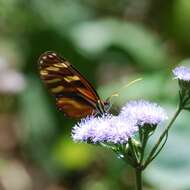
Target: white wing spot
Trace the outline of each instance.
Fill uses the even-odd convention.
[[[49,58],[53,58],[53,55],[49,54],[48,56]]]
[[[53,56],[57,56],[57,54],[56,53],[52,53]]]
[[[43,56],[42,59],[45,60],[47,59],[47,56]]]
[[[40,64],[43,64],[43,60],[40,60]]]

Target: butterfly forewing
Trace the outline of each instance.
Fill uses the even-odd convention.
[[[91,114],[97,109],[97,104],[103,105],[97,93],[89,82],[85,78],[85,77],[81,75],[79,71],[78,71],[65,59],[59,56],[54,52],[45,52],[40,56],[39,61],[39,65],[40,75],[45,84],[50,91],[55,97],[58,108],[62,111],[67,115],[74,118],[81,118]]]

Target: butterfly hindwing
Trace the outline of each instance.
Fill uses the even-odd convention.
[[[59,109],[69,116],[75,118],[79,118],[84,117],[93,113],[97,108],[97,104],[100,103],[102,104],[100,99],[97,93],[89,82],[85,78],[85,77],[81,75],[79,71],[78,71],[65,59],[59,56],[54,52],[45,52],[40,56],[39,61],[40,76],[51,93],[55,96],[57,105]]]

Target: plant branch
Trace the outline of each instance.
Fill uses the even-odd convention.
[[[154,154],[159,146],[163,139],[167,134],[170,128],[174,122],[181,111],[182,110],[181,106],[179,106],[173,117],[170,122],[166,128],[160,136],[157,142],[153,148],[152,149],[145,163],[143,168],[145,169],[147,166],[152,160]]]
[[[142,170],[137,168],[135,169],[136,179],[136,190],[142,190]]]
[[[136,164],[137,166],[139,162],[138,155],[138,154],[133,144],[132,139],[128,139],[130,140],[128,141],[131,151],[132,154],[135,160]]]

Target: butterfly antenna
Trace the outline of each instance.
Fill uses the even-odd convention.
[[[118,91],[113,93],[111,96],[106,99],[106,101],[110,102],[113,97],[118,97],[120,93],[118,92],[120,91],[126,88],[127,88],[137,82],[141,81],[142,79],[143,78],[140,78],[136,79],[121,87]]]
[[[136,79],[132,81],[126,85],[121,88],[120,90],[123,90],[121,89],[126,88],[137,82],[142,80],[142,78],[137,78],[139,79]]]

